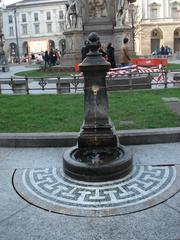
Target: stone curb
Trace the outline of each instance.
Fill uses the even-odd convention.
[[[0,133],[0,147],[69,147],[73,146],[77,144],[77,138],[80,133],[72,132],[70,133]],[[137,130],[129,130],[117,131],[118,136],[121,144],[128,145],[152,144],[165,143],[171,143],[180,142],[180,127],[175,128],[168,128]]]

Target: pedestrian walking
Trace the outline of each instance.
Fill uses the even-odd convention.
[[[122,66],[128,66],[130,63],[131,57],[130,59],[130,54],[128,44],[129,40],[128,38],[124,38],[123,41],[123,46],[121,48],[120,58],[120,62]]]

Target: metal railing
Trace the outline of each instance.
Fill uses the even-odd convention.
[[[0,78],[0,94],[37,94],[48,93],[52,94],[71,93],[76,93],[83,92],[84,88],[84,80],[83,76],[77,75],[73,75],[70,77],[61,77],[59,76],[51,78],[41,77],[18,77],[4,78]],[[121,76],[109,77],[105,78],[107,83],[106,85],[108,91],[132,90],[143,89],[151,89],[159,87],[163,88],[174,87],[180,87],[180,78],[175,80],[169,79],[167,71],[163,71],[156,73],[133,73],[129,72],[129,73]]]

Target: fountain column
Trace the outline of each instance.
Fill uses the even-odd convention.
[[[100,44],[99,36],[95,33],[91,33],[88,38],[90,51],[86,59],[79,66],[84,75],[84,122],[82,126],[77,146],[68,150],[63,157],[63,164],[64,172],[69,176],[78,180],[93,181],[106,181],[116,179],[127,175],[132,169],[132,156],[129,150],[124,147],[125,146],[120,145],[114,128],[108,116],[108,99],[106,85],[106,74],[110,67],[110,63],[105,60],[98,51]]]
[[[117,147],[117,138],[114,132],[108,116],[108,99],[106,87],[106,76],[107,72],[110,68],[110,63],[104,60],[98,50],[100,42],[98,36],[94,33],[89,34],[90,52],[85,60],[78,66],[83,73],[84,77],[84,122],[80,136],[78,140],[78,147],[81,148],[103,147]]]

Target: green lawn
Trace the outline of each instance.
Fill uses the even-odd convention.
[[[64,132],[79,131],[83,121],[83,95],[78,94],[76,95],[34,95],[24,96],[0,95],[0,132]],[[167,107],[162,100],[162,97],[176,97],[180,98],[180,89],[163,89],[165,90],[118,92],[109,94],[109,111],[111,118],[115,125],[116,129],[136,129],[153,128],[176,127],[180,127],[180,118]],[[123,126],[122,121],[132,121],[133,124]]]
[[[168,64],[167,69],[173,72],[174,71],[180,71],[180,64]]]

